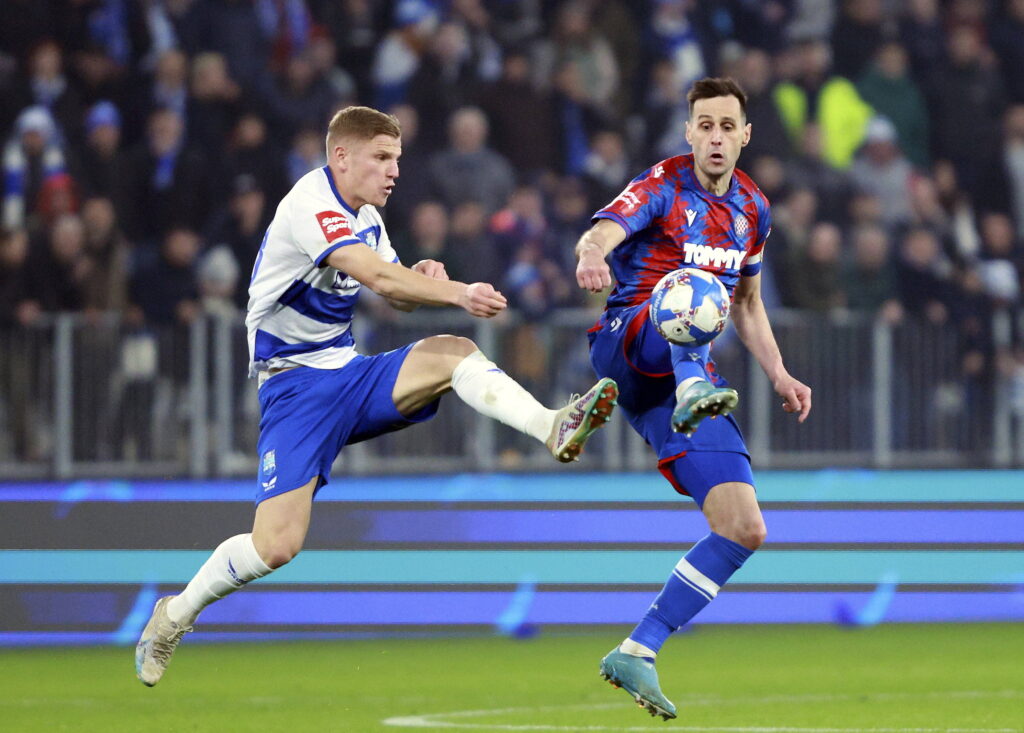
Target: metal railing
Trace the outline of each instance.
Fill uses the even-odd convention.
[[[62,313],[33,328],[0,331],[0,474],[7,479],[118,477],[221,477],[254,475],[259,418],[255,384],[246,378],[247,349],[241,317],[204,316],[190,325],[138,331],[112,318]],[[714,345],[719,370],[742,394],[737,415],[757,468],[885,467],[1024,467],[1024,376],[1018,372],[964,377],[956,334],[944,327],[914,321],[895,326],[850,316],[841,318],[777,310],[771,319],[789,370],[815,388],[814,412],[803,426],[781,410],[768,380],[730,331]],[[473,319],[459,311],[423,310],[391,320],[364,319],[355,333],[361,351],[374,354],[438,332],[468,336],[544,402],[555,406],[593,382],[584,334],[597,315],[591,310],[558,310],[536,324],[511,314],[496,320]],[[432,422],[345,448],[334,475],[442,472],[561,470],[538,443],[473,412],[451,395]],[[583,461],[592,470],[649,470],[654,460],[649,449],[621,417],[595,438]],[[993,324],[997,348],[1009,347],[1021,314],[1000,313]]]

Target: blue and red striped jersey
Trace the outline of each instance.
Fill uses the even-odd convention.
[[[626,240],[613,250],[610,263],[616,283],[608,299],[607,308],[639,304],[648,298],[653,288],[665,274],[683,267],[694,267],[716,274],[726,286],[731,296],[741,276],[753,276],[760,272],[763,249],[771,228],[770,203],[750,177],[736,168],[729,190],[722,196],[714,196],[700,184],[695,174],[693,154],[687,154],[666,159],[637,176],[609,205],[595,213],[593,219],[607,218],[619,223],[628,233]]]

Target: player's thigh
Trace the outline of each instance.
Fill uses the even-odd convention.
[[[300,551],[309,527],[313,497],[320,479],[318,475],[299,488],[275,495],[263,501],[257,506],[252,533],[254,545],[263,560],[271,567],[277,567],[286,563]]]
[[[712,487],[705,498],[702,508],[711,530],[750,549],[755,549],[763,543],[766,535],[765,523],[759,506],[754,488],[749,482],[725,482]]]
[[[412,415],[450,390],[452,373],[461,361],[479,349],[469,338],[449,335],[439,335],[426,338],[416,343],[406,356],[394,385],[392,397],[395,406],[402,415]]]

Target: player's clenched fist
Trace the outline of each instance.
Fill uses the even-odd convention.
[[[422,274],[433,279],[440,280],[450,280],[443,263],[430,259],[426,259],[418,262],[411,267],[412,270]]]
[[[594,293],[600,292],[611,285],[611,274],[610,269],[600,249],[596,247],[591,247],[581,250],[576,271],[577,282],[580,287]]]
[[[468,285],[460,299],[459,306],[474,316],[489,318],[496,315],[507,307],[507,299],[489,283],[478,282]]]

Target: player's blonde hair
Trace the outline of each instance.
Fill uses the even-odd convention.
[[[354,138],[358,140],[370,140],[379,135],[385,135],[397,138],[401,136],[401,131],[398,119],[393,115],[387,114],[366,106],[349,106],[338,111],[330,121],[326,138],[326,150],[329,158],[333,148],[342,138]]]

